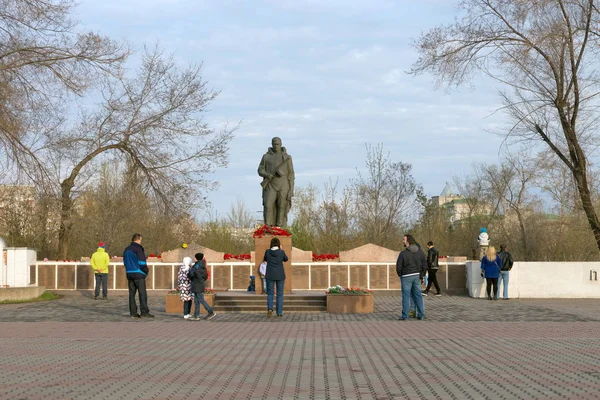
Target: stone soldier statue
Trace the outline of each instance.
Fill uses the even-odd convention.
[[[287,154],[285,147],[282,147],[282,140],[278,137],[272,138],[272,145],[263,156],[258,167],[258,174],[264,179],[261,183],[263,190],[262,194],[263,202],[263,217],[266,225],[283,227],[287,225],[287,215],[291,207],[291,200],[293,196],[295,175],[291,156]]]

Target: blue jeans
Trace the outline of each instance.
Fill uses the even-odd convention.
[[[267,279],[267,304],[268,310],[273,310],[274,285],[276,285],[277,296],[276,297],[276,315],[283,315],[283,306],[284,284],[285,280],[272,281]]]
[[[264,276],[262,276],[262,292],[265,293],[267,292],[267,286],[266,277]]]
[[[408,319],[408,314],[411,300],[416,306],[416,314],[419,319],[424,318],[424,307],[421,289],[421,284],[419,275],[401,277],[402,305],[402,319]]]
[[[199,305],[202,304],[202,305],[210,315],[211,314],[213,313],[213,310],[204,299],[204,293],[194,293],[194,304],[195,308],[194,313],[194,317],[199,317],[200,313],[200,310]]]
[[[508,293],[509,275],[509,271],[500,271],[500,276],[498,282],[498,287],[497,296],[495,297],[500,297],[500,285],[503,281],[503,298],[506,299],[508,298]]]

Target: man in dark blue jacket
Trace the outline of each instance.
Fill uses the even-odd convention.
[[[412,235],[405,235],[403,239],[406,247],[399,255],[396,265],[396,271],[401,280],[402,306],[402,314],[399,320],[408,320],[409,305],[411,298],[416,307],[416,315],[419,320],[424,319],[424,307],[421,289],[421,277],[423,277],[427,269],[427,263],[425,255],[422,250],[418,247],[416,241]]]
[[[137,233],[133,235],[131,244],[123,251],[123,262],[126,270],[126,274],[128,282],[129,294],[129,307],[131,318],[138,318],[143,317],[151,318],[155,317],[149,311],[147,304],[146,278],[149,271],[146,262],[146,256],[144,252],[144,248],[141,246],[142,236]],[[139,294],[139,299],[141,315],[137,313],[137,307],[135,297],[137,291]]]

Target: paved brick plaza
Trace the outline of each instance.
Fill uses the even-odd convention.
[[[109,301],[93,301],[88,292],[73,292],[54,302],[0,306],[0,399],[367,399],[600,399],[600,300],[516,300],[491,302],[459,296],[426,297],[427,321],[397,321],[401,300],[397,297],[376,297],[376,312],[370,315],[288,314],[281,319],[268,319],[258,314],[219,314],[213,321],[186,321],[177,316],[164,314],[164,295],[150,294],[149,305],[156,318],[152,320],[133,320],[128,317],[126,293],[109,293]]]

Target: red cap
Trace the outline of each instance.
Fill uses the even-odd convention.
[[[100,247],[104,248],[105,247],[105,243],[104,242],[100,242],[98,245],[98,247]]]

